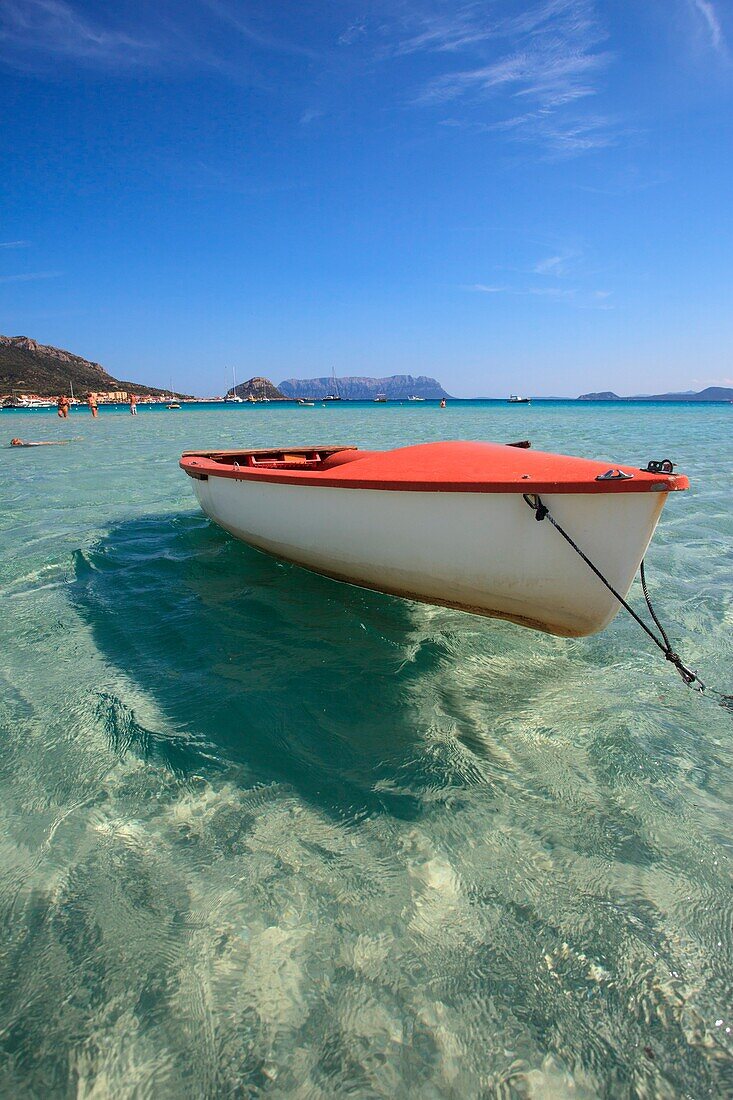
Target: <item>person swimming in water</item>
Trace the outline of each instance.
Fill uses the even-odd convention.
[[[67,418],[70,405],[70,399],[64,394],[58,397],[57,406],[57,415],[61,418]]]
[[[15,436],[10,442],[10,447],[34,447],[52,445],[63,445],[69,442],[69,440],[49,441],[26,442]]]

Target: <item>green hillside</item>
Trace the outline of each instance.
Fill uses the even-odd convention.
[[[98,363],[92,362],[65,350],[40,344],[25,336],[11,337],[0,335],[0,397],[16,393],[36,394],[45,397],[51,397],[70,392],[71,388],[78,397],[90,391],[100,392],[119,390],[133,390],[139,394],[163,395],[167,391],[135,383],[115,379]]]

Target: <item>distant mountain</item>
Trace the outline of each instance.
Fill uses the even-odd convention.
[[[398,375],[382,378],[360,377],[345,377],[334,379],[328,376],[311,379],[287,379],[279,384],[279,388],[287,398],[312,398],[319,399],[335,392],[344,400],[373,400],[377,394],[384,393],[389,400],[404,400],[411,396],[435,399],[451,397],[434,378],[423,376]]]
[[[98,363],[87,360],[63,349],[39,344],[34,340],[24,336],[10,337],[0,335],[0,395],[8,395],[14,392],[50,397],[69,392],[72,386],[76,395],[80,396],[90,391],[99,392],[132,390],[139,394],[163,395],[169,391],[115,379]]]
[[[668,393],[653,395],[640,395],[634,400],[665,401],[693,401],[697,402],[716,401],[726,401],[733,400],[733,388],[723,387],[709,387],[699,392]]]
[[[286,399],[285,395],[270,381],[263,377],[254,377],[249,380],[236,386],[227,392],[227,396],[231,397],[236,391],[236,395],[245,399],[251,396],[258,399],[266,398],[270,400],[282,400]]]
[[[579,395],[578,400],[640,401],[699,402],[733,401],[733,388],[721,387],[709,387],[699,392],[691,391],[679,392],[651,395],[638,395],[627,397],[621,397],[609,391]]]

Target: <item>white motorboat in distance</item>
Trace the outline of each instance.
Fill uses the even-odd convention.
[[[509,396],[507,403],[518,404],[530,404],[532,399],[518,395],[513,394]]]
[[[13,395],[6,399],[2,407],[10,409],[51,409],[56,407],[56,402],[55,400],[21,394],[19,395]]]
[[[549,522],[537,523],[531,503],[537,496],[621,595],[626,595],[652,536],[669,493],[689,487],[685,475],[644,471],[626,466],[609,470],[607,463],[491,443],[437,442],[378,452],[345,447],[314,447],[261,450],[185,452],[180,461],[206,514],[233,535],[256,548],[335,579],[398,596],[500,618],[560,636],[583,636],[602,630],[616,615],[620,604]]]

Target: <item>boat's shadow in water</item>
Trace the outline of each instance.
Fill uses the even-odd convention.
[[[116,686],[99,688],[98,711],[112,745],[120,752],[131,750],[156,759],[183,774],[243,770],[247,782],[286,782],[310,799],[349,816],[386,810],[407,817],[420,812],[420,791],[462,786],[449,755],[443,760],[423,751],[423,737],[435,714],[430,695],[451,664],[450,638],[440,630],[433,610],[331,581],[246,548],[198,515],[145,517],[117,525],[89,551],[77,553],[73,601],[93,630],[95,643],[106,662],[136,684],[165,717],[157,731]]]

